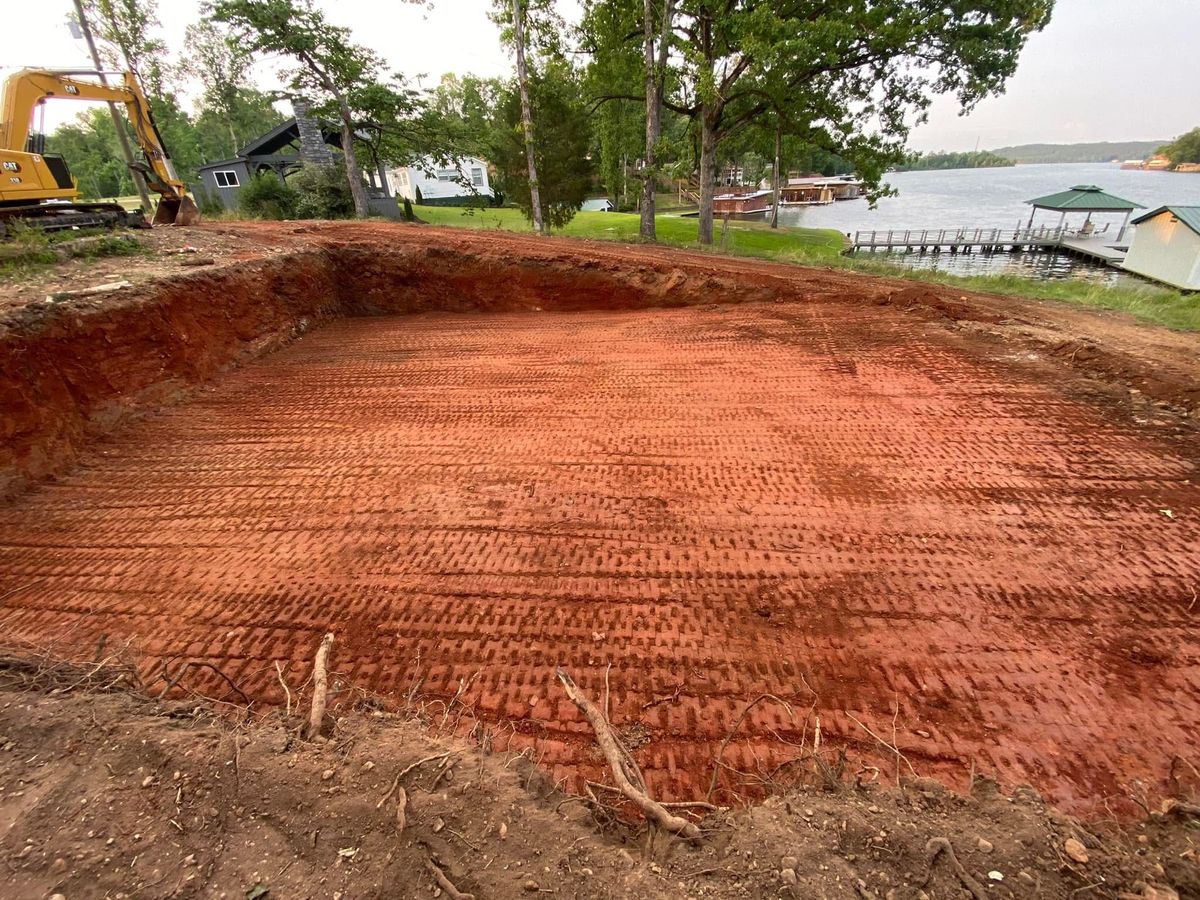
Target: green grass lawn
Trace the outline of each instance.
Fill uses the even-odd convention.
[[[800,256],[813,260],[835,258],[844,249],[843,236],[835,230],[825,229],[770,228],[763,222],[731,221],[723,245],[721,237],[722,224],[717,222],[715,251],[734,255],[778,259]],[[464,210],[460,208],[419,206],[413,209],[418,217],[431,224],[471,228],[531,232],[531,227],[520,210],[507,208]],[[609,212],[579,212],[565,228],[555,234],[585,238],[633,242],[638,240],[640,218],[637,214]],[[692,249],[703,249],[697,243],[698,219],[675,216],[657,216],[657,236],[661,243]]]
[[[1200,296],[1151,285],[1107,287],[1074,280],[1051,281],[1007,275],[959,276],[928,270],[918,270],[876,259],[841,256],[845,241],[839,231],[828,229],[771,228],[758,221],[732,221],[722,246],[720,221],[713,251],[799,264],[829,266],[859,272],[960,287],[966,290],[1057,301],[1124,312],[1143,320],[1178,330],[1200,331]],[[431,224],[470,228],[531,232],[531,227],[519,209],[478,209],[468,213],[460,208],[419,206],[414,209],[418,216]],[[632,242],[638,241],[639,216],[626,213],[580,212],[558,235]],[[697,245],[697,219],[666,215],[657,217],[658,239],[665,244],[696,250],[708,249]]]
[[[1148,282],[1140,283],[1131,278],[1128,283],[1110,287],[1078,280],[1050,280],[1008,275],[961,276],[930,270],[916,270],[897,264],[865,257],[850,256],[825,261],[825,264],[860,272],[941,284],[978,292],[1064,302],[1080,306],[1112,310],[1127,313],[1141,320],[1184,331],[1200,331],[1200,294],[1189,294]]]

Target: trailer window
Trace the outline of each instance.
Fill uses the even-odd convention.
[[[240,183],[238,177],[237,172],[232,170],[223,170],[214,172],[216,182],[219,187],[239,187]]]

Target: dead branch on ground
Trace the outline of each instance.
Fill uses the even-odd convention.
[[[317,737],[320,733],[324,718],[326,708],[328,688],[328,679],[327,674],[328,660],[334,641],[334,633],[327,633],[322,641],[315,658],[313,673],[313,695],[307,734],[309,739]]]
[[[876,741],[895,756],[897,772],[897,780],[899,780],[900,761],[902,761],[913,777],[918,777],[917,773],[909,761],[898,748],[895,743],[890,743],[869,728],[853,715],[846,711],[846,716],[861,728]]]
[[[790,704],[786,701],[772,694],[762,694],[749,703],[742,711],[721,745],[714,761],[714,769],[708,792],[705,799],[710,800],[717,786],[724,752],[736,734],[742,723],[750,711],[761,702],[768,699],[776,701],[785,708],[789,716],[794,719],[794,713]]]
[[[457,751],[446,751],[446,752],[422,758],[410,764],[396,775],[388,790],[377,803],[376,808],[381,808],[400,787],[401,781],[412,771],[425,763],[446,759]]]
[[[602,711],[592,703],[563,669],[557,668],[556,674],[570,699],[586,718],[595,733],[598,744],[622,793],[639,808],[648,821],[678,835],[694,840],[700,836],[700,830],[694,823],[673,814],[648,795],[643,776],[627,750],[623,748]]]

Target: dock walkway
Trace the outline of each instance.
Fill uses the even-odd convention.
[[[1072,229],[1039,227],[1010,229],[967,228],[949,229],[903,229],[855,231],[850,253],[862,250],[949,253],[994,252],[1017,252],[1026,250],[1059,251],[1073,253],[1120,269],[1128,250],[1127,242],[1119,243],[1104,233],[1095,233],[1085,236]]]

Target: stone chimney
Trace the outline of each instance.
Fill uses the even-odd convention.
[[[302,163],[328,166],[334,164],[334,157],[329,147],[324,140],[322,130],[318,122],[309,116],[311,105],[309,101],[298,97],[292,103],[298,129],[300,146],[299,156]]]

